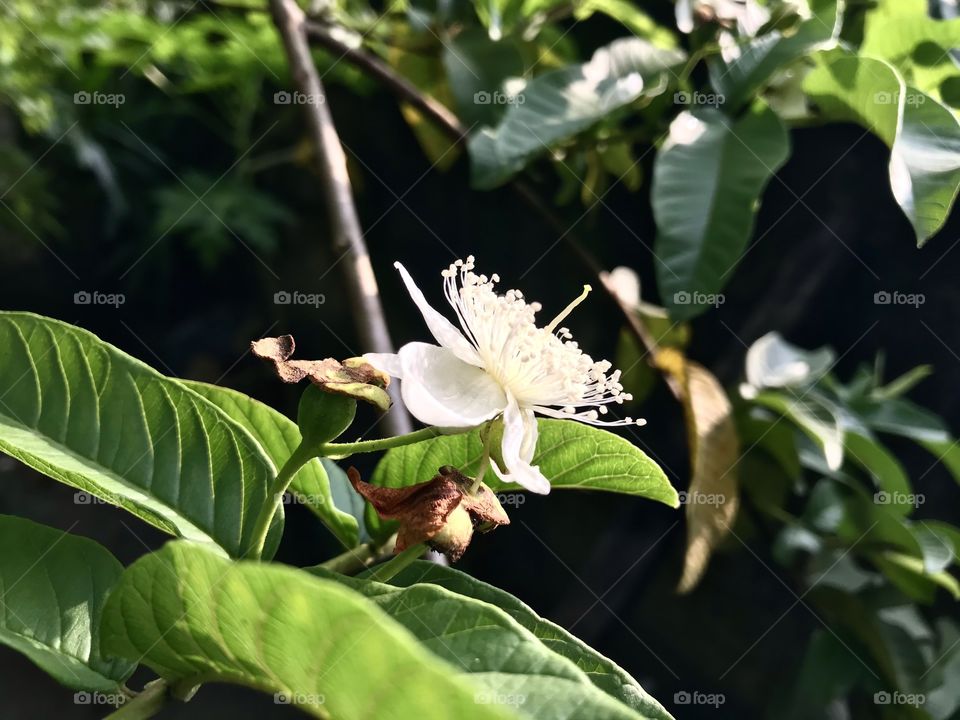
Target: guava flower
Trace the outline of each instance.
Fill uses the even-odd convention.
[[[628,418],[609,421],[600,419],[610,403],[621,403],[631,398],[619,383],[620,371],[610,373],[611,363],[597,360],[582,352],[567,328],[558,326],[587,295],[590,286],[545,327],[538,327],[534,318],[541,304],[527,302],[520,291],[511,290],[499,295],[494,288],[500,277],[474,274],[474,259],[471,255],[466,261],[458,260],[442,272],[445,295],[459,321],[459,328],[431,306],[401,263],[394,264],[438,345],[420,342],[407,343],[395,354],[368,353],[363,357],[377,368],[401,380],[401,397],[412,415],[425,424],[451,429],[476,427],[502,414],[503,432],[501,449],[502,467],[494,460],[491,466],[503,482],[516,483],[535,493],[548,494],[550,483],[532,462],[539,432],[535,414],[605,426],[642,425],[645,421]]]

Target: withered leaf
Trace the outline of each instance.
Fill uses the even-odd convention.
[[[385,412],[390,406],[390,399],[385,389],[390,383],[389,376],[373,367],[362,358],[350,358],[341,362],[331,358],[320,360],[290,360],[295,350],[295,340],[290,334],[274,338],[265,338],[251,342],[251,350],[255,356],[271,363],[278,377],[285,383],[297,383],[306,378],[325,391],[367,401]]]
[[[697,585],[706,569],[713,550],[730,531],[739,506],[738,485],[735,469],[739,455],[739,440],[733,420],[729,399],[715,376],[702,366],[685,358],[681,352],[667,348],[658,352],[657,365],[676,381],[681,388],[691,461],[692,477],[686,496],[685,508],[688,541],[683,573],[677,590],[688,593]]]

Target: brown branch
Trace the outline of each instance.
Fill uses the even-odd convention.
[[[323,197],[332,223],[332,247],[340,258],[358,332],[364,349],[376,352],[393,352],[393,346],[386,323],[377,285],[352,193],[345,155],[335,127],[321,80],[312,57],[306,30],[306,16],[294,0],[270,0],[271,15],[282,39],[295,85],[310,102],[304,104],[309,132],[315,148],[316,159],[322,180]],[[402,403],[394,394],[394,407],[383,419],[389,432],[396,436],[411,431],[411,421]],[[391,389],[396,392],[396,383]]]
[[[450,109],[412,84],[377,56],[361,49],[350,47],[332,34],[327,26],[314,22],[308,22],[306,28],[310,38],[329,51],[345,59],[381,82],[403,102],[412,106],[457,144],[465,146],[468,136],[466,128]],[[599,279],[601,286],[624,316],[628,330],[646,350],[650,365],[656,367],[656,358],[659,351],[658,346],[639,316],[622,302],[609,281],[607,273],[600,262],[583,245],[576,236],[544,202],[533,187],[517,177],[511,181],[510,187],[527,205],[560,234],[561,238],[580,259]],[[679,399],[679,388],[665,376],[674,395]]]

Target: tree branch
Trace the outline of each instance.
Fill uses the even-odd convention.
[[[344,277],[348,290],[360,339],[364,349],[377,352],[393,353],[393,346],[386,323],[377,285],[352,193],[344,152],[334,124],[322,83],[312,57],[306,31],[306,16],[294,0],[270,0],[271,15],[281,37],[295,85],[311,101],[304,104],[309,132],[315,148],[316,158],[321,177],[324,200],[331,217],[332,231],[332,246],[344,268]],[[395,407],[383,418],[388,431],[395,435],[409,432],[412,426],[404,405],[398,400],[395,383],[391,388]]]
[[[468,136],[466,128],[452,111],[433,97],[423,92],[374,54],[348,45],[336,37],[327,26],[316,22],[307,22],[306,30],[310,38],[329,51],[345,59],[382,83],[403,102],[412,106],[457,144],[465,146]],[[598,260],[590,253],[573,233],[542,200],[535,189],[521,179],[513,179],[510,184],[511,189],[535,212],[556,231],[569,247],[598,278],[602,287],[623,315],[628,329],[647,352],[649,364],[656,367],[656,358],[659,351],[658,345],[636,313],[622,302],[609,281],[608,274]],[[679,399],[680,388],[665,374],[672,393]]]

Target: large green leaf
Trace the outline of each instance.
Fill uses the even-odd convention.
[[[725,110],[733,116],[758,93],[774,76],[776,72],[820,46],[833,43],[834,36],[839,33],[836,3],[832,3],[818,14],[802,22],[790,32],[775,30],[757,37],[750,38],[738,48],[726,50],[736,55],[727,62],[715,55],[708,63],[712,87],[722,96]]]
[[[853,55],[837,50],[816,55],[817,66],[804,81],[804,88],[826,119],[855,122],[874,133],[892,149],[889,168],[891,186],[895,198],[913,226],[920,247],[944,225],[960,187],[960,124],[952,112],[933,98],[906,84],[898,72],[885,61]]]
[[[607,431],[569,420],[539,419],[539,437],[533,461],[555,488],[611,491],[650,498],[674,507],[679,507],[678,495],[659,466],[632,443]],[[429,480],[444,465],[452,465],[469,475],[475,471],[482,456],[482,443],[478,429],[472,432],[438,437],[415,444],[393,449],[386,453],[374,471],[371,482],[386,487],[402,487]],[[483,480],[493,489],[520,489],[515,485],[504,485],[489,468]],[[500,439],[496,435],[491,443],[497,448]]]
[[[503,97],[509,108],[496,129],[485,128],[471,137],[468,146],[472,163],[472,181],[475,188],[488,189],[503,183],[534,158],[548,152],[553,145],[591,127],[612,113],[647,94],[662,92],[666,85],[663,76],[685,59],[681,51],[658,48],[647,41],[634,37],[620,39],[596,51],[589,62],[548,72],[534,78],[521,90]]]
[[[517,713],[530,718],[548,717],[566,720],[592,720],[603,718],[614,720],[639,720],[642,716],[614,700],[591,683],[585,672],[569,660],[550,651],[533,634],[495,606],[469,597],[461,596],[432,584],[414,584],[403,589],[369,580],[331,576],[370,598],[388,614],[407,628],[432,652],[467,673],[482,695],[515,706]]]
[[[125,509],[161,529],[198,542],[213,543],[234,557],[242,554],[251,542],[255,521],[266,498],[275,470],[269,458],[246,430],[198,394],[78,327],[27,313],[0,313],[0,345],[4,350],[4,361],[0,366],[0,449],[40,472]]]
[[[427,583],[441,587],[461,598],[471,598],[481,602],[487,608],[493,607],[510,617],[520,626],[531,633],[549,651],[570,661],[583,672],[593,685],[644,717],[667,720],[671,717],[627,672],[559,626],[538,616],[532,609],[510,594],[457,570],[432,563],[418,561],[391,579],[391,585],[407,588],[423,586],[418,584]]]
[[[957,109],[960,104],[960,95],[957,80],[960,76],[960,71],[950,51],[960,46],[960,19],[936,20],[929,16],[926,0],[897,0],[881,2],[877,9],[865,15],[864,39],[859,51],[863,55],[883,59],[894,65],[908,83],[939,101]]]
[[[676,319],[690,318],[723,301],[719,293],[729,278],[749,240],[761,192],[790,153],[786,129],[772,110],[758,103],[734,120],[715,108],[682,113],[672,122],[669,136],[655,162],[652,192],[652,205],[658,231],[654,250],[659,261],[656,268],[661,297]]]
[[[168,681],[187,685],[208,682],[232,682],[275,693],[313,716],[341,720],[446,720],[452,717],[501,720],[514,716],[503,709],[476,701],[475,691],[455,671],[423,649],[409,633],[368,600],[341,585],[292,568],[262,563],[229,561],[190,543],[172,542],[159,551],[138,560],[123,575],[104,608],[101,638],[105,648],[122,656],[139,658]]]
[[[17,517],[0,515],[0,607],[0,642],[22,653],[61,683],[76,689],[106,692],[119,692],[119,686],[133,673],[136,663],[106,656],[101,650],[99,631],[102,610],[108,593],[120,577],[123,567],[107,550],[92,540],[76,536]]]
[[[297,424],[276,410],[240,392],[219,386],[196,382],[185,382],[189,387],[208,399],[250,432],[278,468],[282,467],[300,444],[302,437]],[[328,478],[325,465],[318,459],[313,459],[297,472],[290,485],[290,490],[298,501],[306,505],[334,534],[347,547],[353,547],[358,543],[359,535],[358,522],[352,514],[342,511],[338,508],[331,486],[332,482],[344,483],[351,495],[355,495],[345,477]]]

